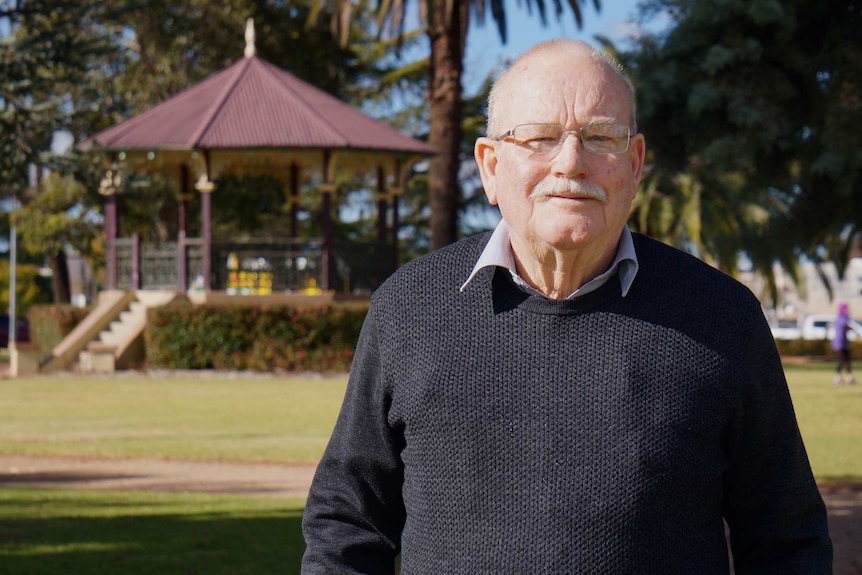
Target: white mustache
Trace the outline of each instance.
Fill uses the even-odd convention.
[[[560,178],[543,180],[536,185],[528,198],[533,200],[545,197],[558,196],[595,199],[604,202],[608,201],[607,192],[599,185],[594,183],[577,180]]]

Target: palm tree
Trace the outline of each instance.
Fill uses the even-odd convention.
[[[489,9],[496,24],[503,44],[507,39],[504,0],[419,0],[419,17],[425,26],[430,45],[429,76],[427,95],[429,110],[429,131],[428,142],[439,152],[430,162],[428,179],[431,214],[431,246],[434,250],[457,240],[457,215],[460,192],[458,176],[461,159],[459,152],[462,138],[461,123],[463,111],[462,76],[467,34],[471,18],[482,26]],[[404,15],[410,0],[377,0],[378,25],[400,37],[404,32]],[[578,28],[582,27],[582,6],[587,0],[524,0],[528,13],[537,11],[543,25],[547,23],[547,5],[553,5],[555,17],[561,18],[567,5],[571,10]],[[355,7],[351,0],[332,0],[335,4],[333,11],[333,30],[342,43],[346,43],[352,13]],[[596,10],[600,10],[600,0],[592,0]],[[319,7],[323,0],[314,0]]]

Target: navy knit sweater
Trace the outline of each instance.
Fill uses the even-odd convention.
[[[502,269],[486,268],[460,292],[489,235],[465,240],[405,265],[376,292],[362,332],[342,411],[312,486],[303,522],[307,546],[302,574],[393,573],[393,558],[400,552],[402,575],[496,574],[725,575],[730,571],[722,518],[729,524],[736,574],[824,575],[831,573],[831,548],[824,509],[801,441],[779,358],[758,301],[739,283],[690,256],[640,235],[634,235],[640,269],[628,295],[622,298],[617,277],[597,291],[572,301],[554,301],[524,294]]]

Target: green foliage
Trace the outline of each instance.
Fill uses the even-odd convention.
[[[210,305],[194,306],[188,303],[178,303],[148,310],[148,325],[146,333],[148,366],[157,368],[253,370],[258,371],[284,370],[289,371],[344,371],[349,369],[367,306],[347,306],[335,305],[322,308],[264,307],[230,307]]]
[[[30,338],[32,342],[39,345],[45,358],[49,355],[51,350],[65,338],[89,313],[90,309],[76,307],[69,304],[47,304],[43,305],[33,305],[29,310],[27,317],[30,324]]]
[[[124,50],[119,50],[98,83],[103,98],[111,102],[111,115],[99,118],[96,114],[91,117],[93,130],[102,129],[147,109],[243,57],[247,18],[254,18],[256,52],[263,59],[342,99],[350,99],[356,86],[362,81],[374,82],[379,76],[376,62],[364,60],[354,46],[340,47],[335,43],[325,22],[309,25],[310,2],[260,2],[253,0],[154,0],[143,3],[136,0],[112,0],[115,10],[104,17],[104,24],[125,30]],[[365,38],[363,30],[356,28],[357,39]],[[361,21],[367,10],[358,10]]]
[[[54,157],[49,152],[54,133],[59,130],[73,130],[81,114],[80,102],[75,96],[79,86],[85,85],[95,62],[110,50],[110,38],[106,30],[96,25],[95,21],[106,9],[101,0],[79,0],[75,2],[62,2],[55,0],[0,1],[0,197],[12,197],[24,200],[24,195],[30,188],[30,167],[35,166],[56,166]]]
[[[38,281],[38,267],[34,265],[17,263],[16,268],[16,306],[20,317],[26,314],[33,304],[49,302],[47,295],[41,288]],[[1,260],[0,265],[0,306],[5,314],[9,308],[10,298],[10,266],[8,260]]]
[[[862,12],[857,3],[844,1],[827,5],[817,0],[648,0],[642,4],[644,19],[660,12],[670,17],[673,23],[659,34],[640,36],[631,52],[622,55],[638,90],[639,125],[648,141],[648,198],[639,198],[632,221],[634,229],[669,240],[732,273],[740,254],[745,254],[768,280],[774,298],[778,296],[771,267],[776,260],[789,270],[802,254],[815,261],[833,260],[841,269],[862,219],[862,136],[855,128],[862,119],[862,101],[858,97],[862,85]]]
[[[247,177],[225,176],[218,179],[217,184],[218,193],[213,194],[212,200],[213,226],[213,236],[219,238],[239,238],[253,234],[254,238],[285,237],[285,223],[290,205],[287,200],[287,188],[283,183],[272,177]]]
[[[70,176],[62,176],[56,173],[50,173],[44,178],[40,193],[31,201],[12,214],[12,220],[20,231],[22,247],[31,254],[55,254],[64,250],[70,246],[85,254],[91,252],[90,247],[98,231],[98,227],[81,206],[87,204],[87,192],[85,186]]]

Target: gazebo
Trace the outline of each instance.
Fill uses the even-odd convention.
[[[110,163],[99,189],[105,199],[106,289],[173,289],[183,293],[194,287],[206,292],[223,289],[228,293],[261,294],[302,290],[310,285],[326,292],[372,289],[397,267],[397,237],[399,229],[399,198],[403,194],[405,177],[413,164],[435,153],[432,147],[362,113],[343,102],[256,56],[252,21],[246,28],[245,58],[146,111],[98,133],[81,143],[78,149],[103,153]],[[215,181],[225,175],[273,177],[283,184],[291,210],[285,229],[289,236],[284,242],[233,243],[212,237],[212,194],[217,192]],[[120,218],[117,201],[122,175],[127,171],[163,173],[175,181],[178,192],[178,236],[175,241],[143,246],[136,236],[119,238]],[[339,170],[372,176],[376,182],[377,240],[373,246],[334,246],[331,213],[335,176]],[[321,196],[320,224],[322,239],[299,242],[297,219],[302,183],[312,183]],[[199,193],[201,237],[188,237],[188,216],[194,193]]]

